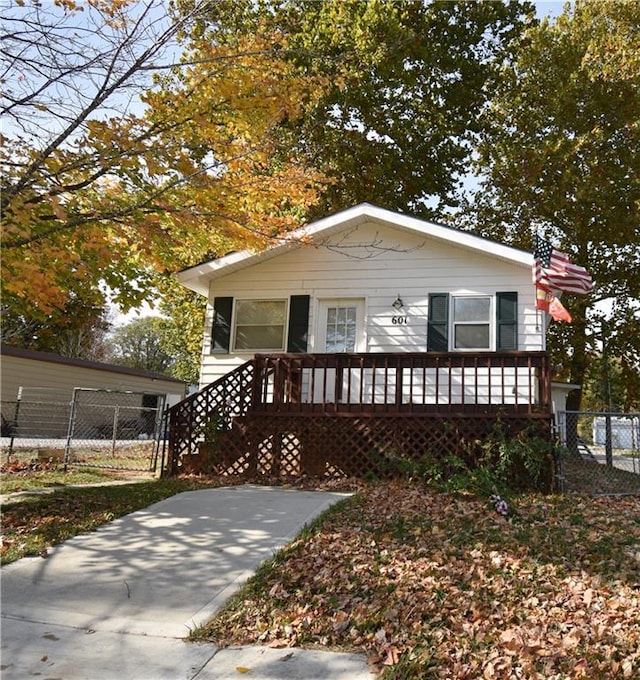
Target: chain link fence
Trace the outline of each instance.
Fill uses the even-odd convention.
[[[159,447],[164,439],[164,395],[82,388],[75,388],[71,395],[57,390],[41,388],[22,388],[16,402],[2,402],[2,452],[6,462],[16,459],[56,460],[75,467],[80,466],[118,470],[155,471]]]
[[[562,446],[558,462],[558,488],[563,491],[578,491],[601,495],[614,494],[640,493],[640,413],[581,412],[565,411],[557,414],[558,433]]]

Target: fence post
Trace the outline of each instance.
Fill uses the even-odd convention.
[[[15,433],[18,431],[19,413],[22,395],[22,386],[20,386],[18,392],[11,429],[11,434],[9,446],[8,451],[7,462],[8,462],[13,452],[14,443],[15,437]]]
[[[72,398],[70,414],[67,433],[67,439],[65,449],[63,470],[67,473],[67,468],[70,461],[71,443],[74,434],[77,409],[77,394],[78,388],[74,388]]]
[[[555,415],[556,430],[560,443],[565,446],[567,445],[566,416],[567,416],[565,411],[558,411]]]
[[[118,431],[119,413],[119,405],[114,406],[114,413],[112,427],[112,458],[115,458],[116,452],[116,443]]]
[[[612,438],[611,415],[606,413],[605,418],[605,443],[606,465],[611,468],[613,467],[612,442]]]
[[[554,490],[560,492],[564,492],[566,487],[566,476],[564,466],[566,465],[562,455],[560,447],[555,446],[553,449],[553,457],[555,469]]]

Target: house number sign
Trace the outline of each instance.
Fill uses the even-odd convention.
[[[408,316],[393,316],[392,319],[392,324],[397,325],[407,325],[408,323]]]

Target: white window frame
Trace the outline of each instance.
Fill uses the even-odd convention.
[[[268,298],[237,298],[234,304],[232,328],[232,341],[231,345],[235,353],[248,353],[253,354],[257,352],[282,352],[286,349],[289,307],[287,298],[273,297]],[[269,303],[282,303],[284,308],[282,328],[282,342],[279,348],[270,347],[242,348],[237,348],[238,314],[239,308],[243,302],[254,303],[258,303],[262,302]],[[276,326],[276,324],[259,324],[266,326]]]
[[[450,295],[449,324],[449,343],[450,351],[457,352],[495,351],[495,330],[496,326],[495,313],[495,296],[488,294],[474,294],[468,293],[464,294]],[[456,321],[455,316],[455,310],[456,300],[464,300],[467,299],[483,299],[489,301],[489,305],[488,320],[486,321],[489,331],[489,342],[487,347],[464,347],[460,348],[456,347],[456,327],[466,325],[484,325],[485,321]]]

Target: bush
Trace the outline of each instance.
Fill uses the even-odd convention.
[[[394,455],[394,451],[382,453],[371,452],[370,456],[374,458],[378,469],[383,476],[400,477],[422,480],[442,491],[455,491],[466,490],[478,495],[489,496],[495,494],[532,489],[544,491],[551,490],[554,470],[555,448],[553,443],[539,434],[533,426],[517,432],[511,432],[499,421],[484,438],[463,443],[460,455],[435,456],[428,452],[416,460]]]

